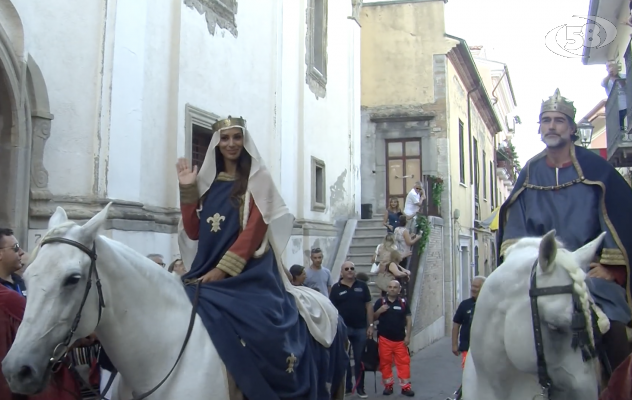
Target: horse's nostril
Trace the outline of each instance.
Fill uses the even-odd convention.
[[[29,366],[25,365],[21,367],[19,373],[18,371],[18,376],[20,380],[28,379],[33,377],[34,375],[34,369]]]

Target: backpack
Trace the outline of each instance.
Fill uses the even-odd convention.
[[[364,351],[362,357],[363,370],[366,371],[375,372],[379,370],[379,358],[378,343],[373,339],[367,339]]]
[[[400,298],[400,302],[402,307],[402,311],[405,311],[406,303],[406,302],[405,298]],[[381,298],[382,302],[382,305],[385,305],[386,303],[386,301],[384,297]]]

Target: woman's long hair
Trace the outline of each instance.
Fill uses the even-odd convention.
[[[397,197],[390,197],[387,208],[387,210],[392,211],[401,212],[401,210],[399,200]],[[392,202],[395,201],[397,202],[397,205],[396,209],[393,210],[391,207],[391,202]]]
[[[252,163],[252,157],[243,146],[240,155],[237,161],[235,183],[231,192],[231,198],[234,202],[236,206],[240,206],[243,200],[242,196],[244,196],[247,190],[249,177]],[[218,146],[215,148],[216,170],[218,172],[226,172],[224,158]]]
[[[392,233],[388,233],[385,237],[382,244],[382,249],[386,249],[390,250],[395,244],[394,238],[394,234]]]

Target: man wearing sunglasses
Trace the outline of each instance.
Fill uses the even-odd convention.
[[[351,394],[355,390],[360,398],[367,398],[364,388],[364,372],[361,367],[363,354],[367,340],[373,336],[373,308],[371,302],[371,294],[366,283],[356,279],[355,265],[350,261],[346,261],[341,267],[341,279],[331,287],[330,298],[332,303],[338,310],[347,328],[348,337],[353,351],[354,363],[354,370],[352,374],[350,364],[347,370],[346,383],[346,393]],[[355,388],[352,382],[352,377],[356,378]]]
[[[16,238],[12,230],[7,228],[0,228],[0,285],[12,290],[26,298],[26,289],[24,281],[17,273],[23,266],[22,259],[24,252],[20,247]]]

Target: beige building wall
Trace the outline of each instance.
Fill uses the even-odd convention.
[[[362,76],[362,105],[366,107],[397,105],[417,105],[435,102],[433,71],[433,55],[438,54],[446,54],[453,46],[453,41],[445,39],[444,6],[443,1],[427,1],[429,2],[395,4],[374,6],[367,4],[363,7],[361,14],[362,35],[361,54]]]

